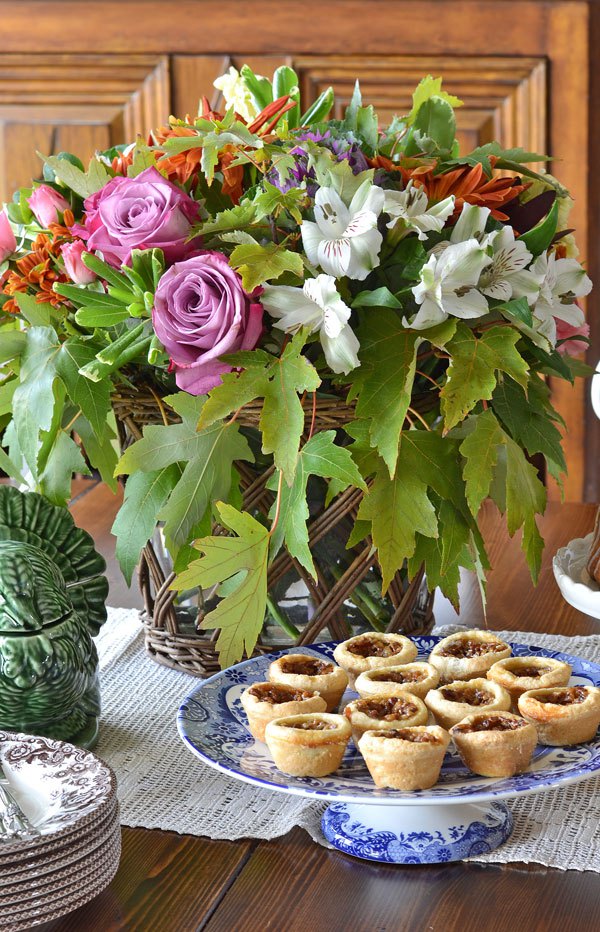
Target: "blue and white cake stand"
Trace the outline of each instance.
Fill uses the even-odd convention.
[[[265,745],[251,737],[239,696],[252,683],[266,680],[268,665],[283,653],[308,653],[330,661],[335,644],[331,642],[266,655],[240,663],[199,684],[185,699],[178,712],[178,730],[187,747],[203,761],[227,775],[263,788],[331,803],[322,817],[322,830],[329,843],[347,854],[373,861],[401,864],[423,864],[448,862],[491,851],[506,840],[512,831],[512,816],[502,800],[586,779],[600,772],[600,733],[589,743],[562,749],[538,745],[528,771],[510,778],[496,779],[479,777],[467,770],[454,750],[447,752],[438,784],[428,790],[409,792],[376,788],[359,752],[350,741],[342,764],[336,773],[323,778],[296,778],[278,771]],[[572,664],[572,684],[600,685],[600,666],[582,659],[530,645],[512,644],[514,656],[548,656]],[[426,659],[439,637],[415,637],[420,659]],[[357,695],[348,690],[342,701],[342,706]]]

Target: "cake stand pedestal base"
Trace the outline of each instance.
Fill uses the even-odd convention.
[[[342,852],[371,861],[400,864],[428,864],[449,862],[489,852],[507,840],[513,828],[512,814],[504,803],[493,802],[484,804],[412,805],[401,806],[335,803],[329,806],[322,818],[322,830],[327,841]]]

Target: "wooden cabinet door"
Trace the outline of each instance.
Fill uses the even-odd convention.
[[[576,197],[572,218],[585,260],[588,250],[589,35],[592,4],[581,0],[368,0],[309,0],[293,5],[274,0],[231,0],[219,6],[206,0],[181,0],[175,5],[156,0],[99,0],[92,5],[63,0],[0,2],[3,30],[3,50],[0,54],[0,184],[3,196],[37,172],[36,148],[45,153],[69,149],[84,155],[162,122],[169,112],[196,112],[199,95],[211,93],[213,80],[231,64],[248,63],[267,75],[284,60],[297,68],[306,100],[331,84],[338,94],[338,109],[349,99],[356,77],[384,120],[407,107],[411,90],[423,74],[443,75],[448,89],[466,102],[457,115],[461,144],[468,148],[492,140],[552,153],[557,160],[552,170]],[[584,383],[575,386],[553,385],[554,402],[568,425],[565,444],[569,473],[565,486],[566,498],[580,500],[584,486],[584,452],[599,441],[593,417],[585,423]],[[600,329],[597,300],[590,299],[588,314]],[[600,261],[591,255],[590,273],[600,278]],[[597,494],[598,484],[588,481],[588,494]]]

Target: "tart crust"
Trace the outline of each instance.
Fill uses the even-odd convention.
[[[253,737],[259,741],[264,742],[265,738],[265,729],[268,722],[278,718],[292,715],[315,712],[322,712],[326,710],[326,702],[319,694],[297,689],[288,685],[265,682],[260,682],[248,687],[241,695],[240,700],[248,719],[248,728]]]
[[[530,656],[532,657],[511,657],[494,663],[487,673],[487,678],[497,683],[509,692],[513,703],[516,708],[520,696],[527,691],[542,688],[568,685],[571,673],[571,665],[551,658]]]
[[[494,663],[510,656],[512,648],[491,632],[476,630],[469,630],[451,635],[441,640],[433,649],[429,657],[429,662],[439,671],[442,683],[450,683],[456,680],[467,680],[485,675]]]
[[[511,706],[511,699],[509,693],[501,686],[496,683],[484,678],[477,678],[467,681],[459,680],[429,692],[425,699],[426,706],[431,710],[437,723],[448,730],[467,716],[475,712],[508,711]]]
[[[350,723],[341,715],[320,712],[283,717],[269,722],[265,730],[265,740],[276,765],[282,772],[295,776],[320,777],[333,773],[340,765],[351,734]]]
[[[421,699],[405,692],[399,696],[388,695],[363,698],[348,703],[344,710],[344,714],[351,724],[354,742],[358,745],[360,739],[366,730],[390,730],[406,727],[426,724],[428,720],[427,708]]]
[[[334,712],[348,684],[348,678],[346,672],[335,664],[314,655],[293,653],[281,656],[270,664],[268,672],[269,680],[273,683],[279,683],[291,686],[298,689],[310,692],[318,692],[325,701],[328,712]]]
[[[530,690],[522,694],[518,701],[519,710],[524,719],[536,726],[540,743],[552,746],[567,746],[587,742],[594,738],[600,722],[600,689],[593,686],[581,686],[577,685]]]
[[[383,695],[394,696],[400,696],[409,693],[422,699],[426,696],[429,691],[437,686],[439,682],[439,673],[430,663],[417,661],[405,664],[366,671],[357,677],[355,687],[361,697],[375,697]]]
[[[494,711],[485,713],[479,712],[471,714],[449,730],[456,748],[466,766],[474,773],[488,777],[509,777],[524,770],[528,767],[537,742],[537,732],[535,727],[513,713],[504,711]]]
[[[409,791],[429,788],[437,782],[450,737],[446,731],[437,725],[405,727],[389,730],[374,729],[365,732],[359,742],[359,748],[376,786]]]
[[[341,643],[335,648],[333,656],[337,663],[347,672],[350,687],[354,688],[356,679],[361,673],[371,670],[400,665],[411,662],[416,658],[418,650],[414,642],[405,636],[393,633],[368,632],[349,639]]]

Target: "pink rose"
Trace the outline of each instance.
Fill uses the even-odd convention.
[[[7,213],[3,210],[0,214],[0,263],[9,257],[15,252],[17,245],[16,240],[8,219]]]
[[[205,251],[174,265],[161,277],[156,291],[152,318],[155,331],[170,356],[178,387],[194,395],[206,393],[220,383],[222,374],[231,371],[231,366],[219,361],[220,356],[242,350],[253,349],[259,341],[262,331],[263,307],[244,291],[239,275],[229,265],[226,257],[217,252]]]
[[[91,283],[96,277],[95,273],[86,267],[83,261],[83,254],[87,251],[84,244],[81,240],[77,240],[71,243],[66,243],[61,246],[61,252],[67,274],[74,283],[83,285]]]
[[[585,323],[579,326],[575,326],[555,317],[557,341],[567,341],[557,346],[558,352],[564,355],[571,355],[576,356],[586,352],[589,344],[581,340],[575,339],[579,336],[588,337],[590,332],[589,324]]]
[[[87,250],[101,252],[106,262],[117,268],[129,262],[132,250],[161,248],[168,263],[175,262],[186,257],[199,243],[186,243],[192,224],[198,217],[199,205],[182,190],[162,176],[155,167],[150,167],[134,178],[118,176],[112,179],[99,191],[87,198],[84,203],[85,213],[84,224],[75,224],[71,230],[87,242]]]
[[[42,227],[47,229],[52,223],[58,222],[59,218],[59,214],[70,208],[70,204],[61,194],[51,187],[44,184],[42,184],[35,188],[30,196],[27,200],[30,207],[39,223]]]

